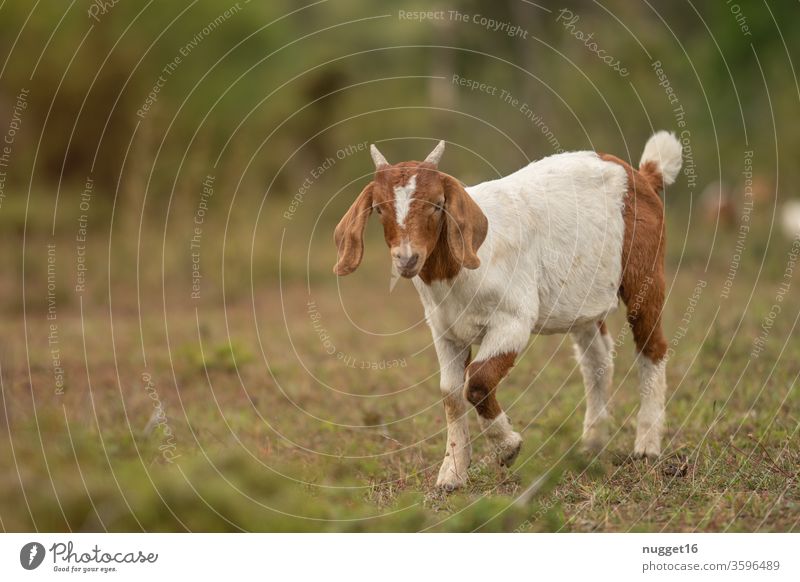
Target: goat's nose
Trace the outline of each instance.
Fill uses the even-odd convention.
[[[397,252],[392,254],[397,262],[397,266],[404,270],[411,269],[415,267],[419,259],[419,254],[415,252],[408,254]]]

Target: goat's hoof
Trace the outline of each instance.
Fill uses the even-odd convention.
[[[499,447],[498,461],[501,466],[510,467],[514,463],[520,452],[522,444],[522,436],[515,432],[514,431],[509,437],[505,439]]]
[[[607,441],[603,440],[591,440],[583,439],[581,446],[581,449],[584,454],[594,456],[598,455],[606,448]]]
[[[456,467],[451,457],[447,456],[440,469],[436,484],[437,487],[447,492],[452,492],[464,486],[467,480],[466,473],[469,463],[464,461],[465,466],[459,471]]]
[[[598,423],[584,429],[582,440],[582,448],[585,453],[592,454],[596,454],[604,450],[609,440],[609,430],[606,423]]]
[[[458,481],[453,482],[437,482],[437,488],[438,488],[446,493],[451,493],[459,489],[466,484]]]
[[[661,452],[661,439],[659,435],[651,432],[644,432],[637,435],[634,447],[634,458],[642,458],[655,459],[659,457]]]
[[[660,443],[636,443],[633,454],[634,458],[639,459],[643,459],[656,460],[660,455]]]

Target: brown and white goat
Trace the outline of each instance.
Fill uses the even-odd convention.
[[[508,176],[465,188],[459,181],[437,169],[445,146],[441,141],[423,162],[411,161],[391,165],[373,144],[371,151],[377,172],[336,227],[334,239],[339,253],[334,273],[345,276],[357,268],[363,256],[363,233],[370,213],[378,212],[396,272],[414,282],[430,326],[441,369],[440,382],[447,419],[447,445],[437,484],[450,490],[465,484],[471,453],[467,413],[470,404],[476,409],[482,431],[492,442],[500,463],[510,465],[518,455],[522,442],[496,398],[496,388],[526,346],[531,333],[572,333],[585,384],[587,403],[582,437],[586,448],[601,449],[609,436],[607,403],[612,377],[612,342],[603,320],[624,300],[636,345],[641,398],[634,452],[638,456],[659,456],[664,422],[666,342],[661,327],[661,313],[665,297],[664,260],[664,207],[658,192],[674,181],[681,167],[681,146],[673,134],[658,132],[647,141],[638,170],[614,156],[587,151],[557,154],[535,162]],[[471,345],[480,344],[473,358]]]

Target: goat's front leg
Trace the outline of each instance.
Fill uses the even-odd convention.
[[[470,355],[470,347],[457,344],[444,338],[435,338],[434,340],[440,367],[440,383],[447,423],[447,439],[444,459],[438,475],[437,486],[451,491],[464,485],[467,480],[467,473],[471,458],[471,445],[469,437],[468,416],[468,405],[462,390],[467,362]]]
[[[530,329],[514,320],[502,323],[498,320],[498,325],[489,329],[483,339],[475,360],[468,366],[465,384],[465,394],[468,401],[474,405],[479,417],[479,423],[484,435],[492,442],[493,454],[501,465],[510,466],[515,460],[521,448],[522,437],[512,429],[510,420],[497,401],[495,393],[496,387],[512,367],[517,355],[526,345],[530,335]]]

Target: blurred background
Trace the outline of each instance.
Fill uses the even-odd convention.
[[[652,128],[680,131],[695,174],[676,185],[669,207],[693,207],[695,221],[713,219],[713,204],[722,205],[725,222],[734,221],[743,203],[744,151],[758,152],[752,160],[755,194],[764,207],[793,197],[799,136],[793,123],[780,123],[796,114],[798,91],[790,60],[797,47],[777,26],[797,20],[796,4],[672,3],[549,3],[456,1],[441,5],[407,2],[374,3],[357,1],[309,3],[129,2],[41,2],[34,9],[25,2],[5,2],[0,25],[3,60],[0,108],[3,120],[11,120],[20,91],[28,95],[3,187],[2,223],[4,235],[70,235],[81,209],[76,201],[89,178],[94,185],[91,207],[93,240],[107,236],[113,210],[119,236],[112,245],[158,244],[157,238],[130,238],[142,228],[185,238],[192,221],[176,219],[194,213],[203,179],[211,173],[216,180],[209,229],[230,220],[251,231],[254,221],[283,213],[306,179],[312,178],[291,220],[320,220],[328,227],[360,184],[351,183],[369,172],[369,156],[339,152],[367,142],[380,142],[391,160],[421,158],[439,137],[448,139],[447,170],[469,184],[512,171],[528,161],[562,150],[598,149],[635,161]],[[336,161],[316,179],[309,173],[330,158]],[[181,259],[174,266],[178,272],[192,265]],[[272,233],[257,233],[263,247]],[[785,152],[783,168],[778,172],[779,153]]]
[[[121,462],[138,491],[152,491],[142,507],[171,506],[150,477],[153,467],[171,466],[171,455],[200,465],[176,476],[179,492],[193,470],[226,497],[231,483],[207,467],[209,450],[249,466],[258,480],[267,467],[298,461],[290,476],[307,487],[341,478],[357,492],[352,507],[385,508],[407,490],[426,491],[428,466],[419,466],[419,482],[406,478],[410,459],[438,462],[440,419],[434,356],[410,285],[388,297],[389,266],[379,227],[371,223],[363,268],[347,279],[335,280],[332,229],[373,172],[367,146],[375,142],[390,162],[424,158],[440,138],[449,144],[440,168],[468,184],[494,178],[554,152],[584,149],[613,153],[636,164],[647,137],[657,129],[675,130],[684,147],[684,170],[666,193],[671,316],[666,330],[676,341],[676,385],[697,373],[692,387],[713,385],[718,363],[751,356],[781,284],[792,280],[786,257],[800,228],[798,151],[797,2],[615,2],[526,0],[422,2],[318,1],[6,1],[0,4],[0,253],[3,269],[2,423],[9,429],[1,454],[16,471],[3,486],[16,509],[0,509],[5,528],[182,528],[202,504],[189,503],[163,522],[132,511],[127,486],[107,480]],[[246,505],[207,513],[193,528],[231,529],[243,519],[247,528],[318,529],[308,522],[254,522]],[[790,299],[771,321],[772,363],[798,348]],[[557,379],[573,369],[544,371],[550,356],[569,359],[569,345],[544,339],[541,359],[524,365]],[[700,436],[743,370],[734,366],[694,428]],[[535,514],[551,529],[570,521],[558,507],[572,499],[565,493]],[[769,417],[795,399],[789,364]],[[331,449],[329,435],[355,430],[351,450]],[[384,446],[402,441],[426,444],[400,448],[399,461],[384,461]],[[452,529],[479,527],[496,508],[483,509]],[[423,511],[418,520],[384,527],[413,529],[439,522]],[[40,509],[22,503],[26,487],[42,487]],[[757,378],[777,382],[762,358],[747,370]],[[374,448],[362,450],[362,430],[379,427]],[[776,446],[795,437],[796,408]],[[335,462],[349,454],[371,464],[348,469]],[[544,469],[532,462],[509,492]],[[349,358],[376,369],[372,375],[340,365]],[[396,429],[417,413],[432,423]],[[577,405],[582,395],[575,373],[570,381]],[[421,363],[410,381],[404,367],[415,361]],[[409,402],[402,390],[425,384]],[[308,506],[305,499],[292,501],[292,512]],[[323,460],[334,465],[308,477]],[[734,434],[745,434],[737,415]],[[732,504],[728,522],[741,513]]]

